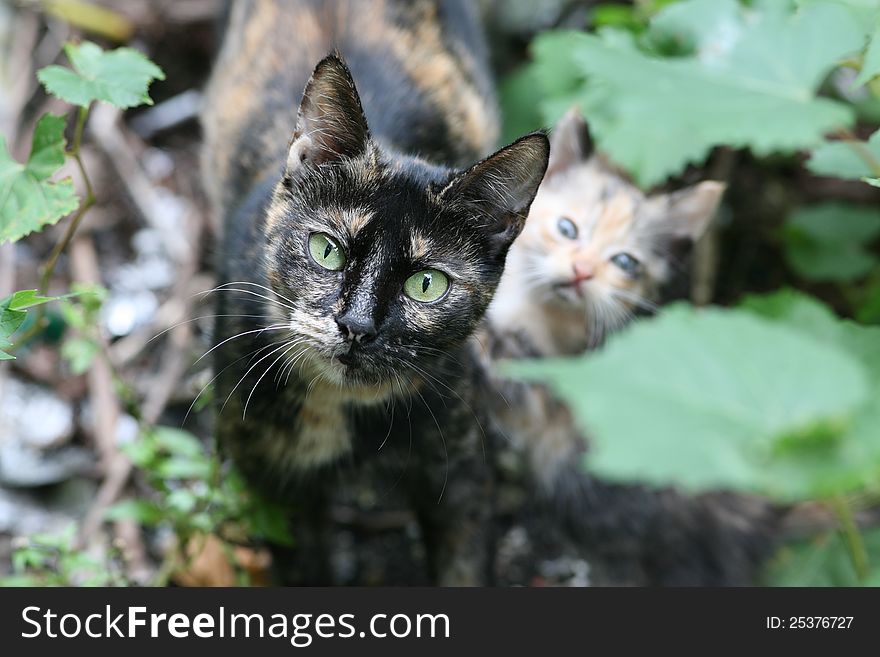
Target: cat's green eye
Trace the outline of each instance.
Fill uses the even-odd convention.
[[[404,291],[407,296],[416,301],[427,303],[436,301],[442,297],[446,293],[449,288],[449,280],[446,274],[436,269],[429,269],[418,272],[407,279],[404,284]]]
[[[343,252],[335,240],[326,234],[322,233],[313,233],[309,238],[308,246],[310,254],[317,264],[326,269],[333,271],[338,271],[342,269],[346,260]]]

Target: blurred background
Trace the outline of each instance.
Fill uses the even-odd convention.
[[[585,463],[605,476],[698,492],[720,488],[763,494],[780,503],[818,505],[834,520],[831,530],[784,549],[768,569],[768,584],[880,584],[880,534],[872,526],[880,468],[880,136],[872,138],[880,122],[880,6],[871,0],[637,0],[633,2],[481,0],[507,139],[553,123],[573,104],[583,109],[597,147],[644,189],[674,189],[709,177],[729,184],[718,218],[693,253],[692,269],[672,296],[683,301],[668,318],[648,318],[643,331],[622,333],[602,353],[582,359],[585,388],[566,392],[595,439],[597,460]],[[36,0],[0,3],[0,132],[14,161],[26,162],[45,113],[63,116],[69,155],[54,180],[72,175],[78,202],[25,236],[9,228],[0,247],[0,350],[15,358],[0,361],[0,575],[9,583],[260,583],[265,577],[267,555],[244,540],[254,535],[283,539],[283,522],[273,508],[253,499],[210,450],[211,359],[198,360],[210,347],[214,242],[199,179],[199,106],[220,36],[224,3],[217,0]],[[146,55],[164,75],[132,61],[153,103],[96,97],[83,127],[76,109],[39,83],[36,72],[54,65],[70,66],[64,44],[86,38],[109,50],[124,44]],[[735,421],[708,402],[695,409],[700,382],[687,374],[702,366],[733,372],[717,395],[740,404]],[[650,392],[632,391],[624,373],[653,367],[680,396],[660,405]],[[669,334],[685,336],[673,364],[651,360],[669,345]],[[693,306],[719,305],[710,325]],[[530,374],[554,383],[554,370],[538,368]],[[0,182],[11,172],[9,156],[0,160]],[[56,300],[13,296],[29,289]],[[666,459],[642,447],[660,442]],[[94,204],[76,217],[93,190]],[[577,573],[565,582],[586,583]]]

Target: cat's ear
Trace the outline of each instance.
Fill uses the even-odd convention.
[[[658,218],[664,225],[665,231],[675,237],[695,242],[701,237],[716,212],[726,188],[725,183],[714,181],[705,181],[691,187],[665,195],[659,199],[660,203]]]
[[[493,243],[505,250],[522,229],[530,207],[546,170],[550,146],[545,134],[537,132],[525,136],[505,147],[454,177],[438,195],[441,202],[457,206],[465,206],[477,211],[481,225],[490,233]]]
[[[349,69],[341,58],[336,55],[329,55],[319,62],[306,86],[298,113],[296,128],[289,145],[286,172],[291,173],[304,165],[315,165],[361,155],[367,146],[369,133],[361,102]]]
[[[592,150],[592,146],[587,124],[578,108],[573,107],[561,118],[553,129],[550,136],[550,155],[547,173],[548,178],[579,164],[588,158]]]

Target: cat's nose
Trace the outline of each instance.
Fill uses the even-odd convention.
[[[367,342],[376,337],[377,333],[376,327],[374,321],[370,318],[363,315],[348,312],[336,317],[336,321],[344,337],[349,341],[361,343]]]
[[[574,276],[574,282],[577,283],[593,278],[594,272],[592,268],[578,263],[573,264]]]

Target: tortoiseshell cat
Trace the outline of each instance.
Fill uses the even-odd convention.
[[[525,355],[570,355],[598,345],[608,333],[623,326],[638,310],[654,310],[662,287],[673,276],[677,253],[693,244],[701,236],[718,207],[725,185],[711,180],[677,192],[647,196],[611,168],[597,155],[591,155],[586,123],[575,108],[564,116],[551,134],[551,155],[547,173],[529,212],[529,220],[510,251],[505,272],[488,313],[492,326],[501,333],[518,337]]]
[[[402,483],[420,520],[435,581],[444,584],[484,584],[489,574],[487,527],[491,511],[492,470],[484,410],[474,401],[483,376],[468,343],[499,282],[509,246],[519,233],[547,165],[549,144],[543,134],[535,133],[460,171],[486,153],[497,135],[496,114],[479,31],[466,1],[289,1],[235,2],[206,100],[204,169],[207,186],[225,231],[218,267],[220,286],[215,340],[218,441],[252,483],[290,503],[297,516],[296,549],[281,567],[288,581],[328,583],[321,527],[337,470],[371,455],[407,463]]]

